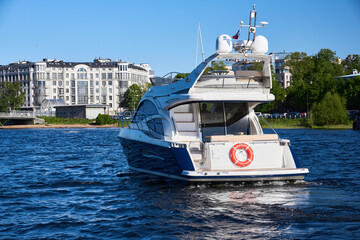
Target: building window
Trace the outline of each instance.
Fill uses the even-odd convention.
[[[112,81],[108,81],[108,85],[112,86],[110,85],[112,85]]]
[[[102,86],[105,87],[106,87],[106,81],[102,81]]]
[[[93,73],[90,73],[90,79],[93,79]]]
[[[66,92],[67,93],[69,93],[69,89],[67,87]]]
[[[109,93],[112,93],[112,88],[109,88]]]
[[[109,100],[112,101],[112,96],[109,96]]]
[[[56,93],[56,88],[54,88],[53,91],[53,93]]]
[[[99,81],[96,81],[96,86],[99,86]]]
[[[88,104],[88,82],[86,81],[78,81],[77,84],[77,90],[78,104]]]
[[[56,86],[57,82],[55,81],[53,81],[53,86]]]
[[[66,86],[69,86],[69,81],[66,81]]]
[[[66,73],[66,78],[69,78],[69,73]]]
[[[112,73],[108,73],[108,79],[112,79]]]
[[[106,79],[106,73],[102,73],[102,77],[100,78],[105,79]]]
[[[57,73],[52,73],[52,79],[57,79]]]
[[[80,79],[85,79],[87,78],[87,74],[86,69],[82,68],[79,68],[77,71],[77,78]]]
[[[96,78],[99,78],[99,74],[97,72],[95,75]]]

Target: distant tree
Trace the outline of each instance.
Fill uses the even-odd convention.
[[[342,61],[342,65],[344,68],[344,73],[347,75],[352,74],[353,70],[356,69],[359,73],[360,71],[360,56],[358,54],[354,54],[352,55],[348,55],[345,60]]]
[[[21,83],[7,82],[1,82],[0,85],[0,111],[3,112],[19,109],[25,102],[25,93],[24,91]]]
[[[343,68],[341,64],[340,65],[334,52],[329,49],[322,49],[314,56],[309,57],[304,53],[297,52],[293,53],[287,57],[285,65],[289,66],[292,74],[291,86],[287,88],[287,94],[285,104],[285,108],[295,111],[306,111],[308,101],[310,109],[313,103],[321,101],[327,92],[335,90],[336,86],[335,81],[335,77],[343,75]]]
[[[357,76],[353,78],[348,78],[342,79],[344,78],[338,78],[336,81],[337,92],[346,99],[347,106],[346,104],[347,109],[352,109],[352,110],[356,109],[360,110],[360,77],[358,76]]]
[[[129,87],[125,94],[127,104],[130,110],[136,110],[136,108],[138,105],[141,99],[148,89],[152,86],[151,83],[147,83],[142,85],[133,84]]]
[[[285,62],[284,66],[289,66],[291,74],[292,74],[291,85],[295,84],[298,82],[304,81],[304,76],[305,72],[304,70],[309,67],[310,63],[311,57],[308,57],[306,53],[302,52],[294,52],[289,55],[285,57]]]
[[[142,93],[143,96],[152,86],[152,84],[150,83],[146,83],[141,85],[140,86]]]
[[[346,110],[346,103],[345,99],[341,97],[336,93],[332,94],[331,92],[327,92],[324,97],[319,103],[315,103],[311,109],[311,114],[314,125],[320,126],[327,125],[331,125],[344,124],[349,121],[348,116]]]
[[[220,63],[214,62],[212,62],[211,67],[207,67],[204,71],[203,75],[208,75],[210,71],[219,70],[227,70],[227,69],[223,61],[218,62]]]
[[[142,90],[140,86],[136,84],[132,84],[128,89],[128,95],[126,99],[129,109],[130,110],[135,110],[137,106],[140,101],[143,94]]]
[[[175,77],[175,79],[181,79],[185,78],[190,74],[188,73],[178,73]]]
[[[314,64],[314,68],[309,74],[309,78],[312,83],[311,88],[311,92],[309,99],[314,102],[318,102],[322,100],[327,92],[335,90],[335,77],[343,75],[343,69],[342,65],[338,62],[338,58],[335,55],[336,53],[328,49],[321,49],[317,55],[313,58]]]

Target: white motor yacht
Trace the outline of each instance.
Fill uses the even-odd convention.
[[[302,168],[291,147],[289,140],[280,138],[275,132],[271,134],[265,134],[254,111],[255,106],[275,100],[274,95],[270,93],[272,82],[270,62],[272,57],[266,54],[268,47],[267,39],[263,36],[255,36],[256,28],[263,27],[266,23],[256,26],[256,12],[254,8],[250,13],[250,21],[249,25],[240,24],[240,27],[249,27],[248,40],[239,41],[233,40],[227,35],[220,35],[216,42],[216,53],[207,58],[186,77],[182,79],[174,79],[166,77],[152,79],[152,86],[142,98],[135,112],[125,112],[118,114],[122,124],[119,135],[120,141],[130,167],[140,172],[189,181],[251,181],[296,180],[303,179],[309,172],[307,168]],[[207,67],[221,61],[227,66],[226,70],[218,70],[208,71]]]

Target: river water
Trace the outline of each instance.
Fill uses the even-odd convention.
[[[309,168],[310,173],[305,180],[293,183],[281,182],[245,184],[202,184],[188,185],[182,182],[143,175],[130,170],[117,137],[118,128],[106,129],[46,129],[0,130],[0,239],[7,239],[360,239],[360,132],[348,130],[313,130],[307,129],[277,130],[280,136],[291,140],[294,148],[303,166]]]

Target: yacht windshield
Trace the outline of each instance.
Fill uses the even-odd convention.
[[[250,134],[249,132],[248,109],[246,103],[216,102],[200,102],[200,106],[201,124],[202,131],[203,141],[209,141],[210,136],[217,135],[229,135]]]

